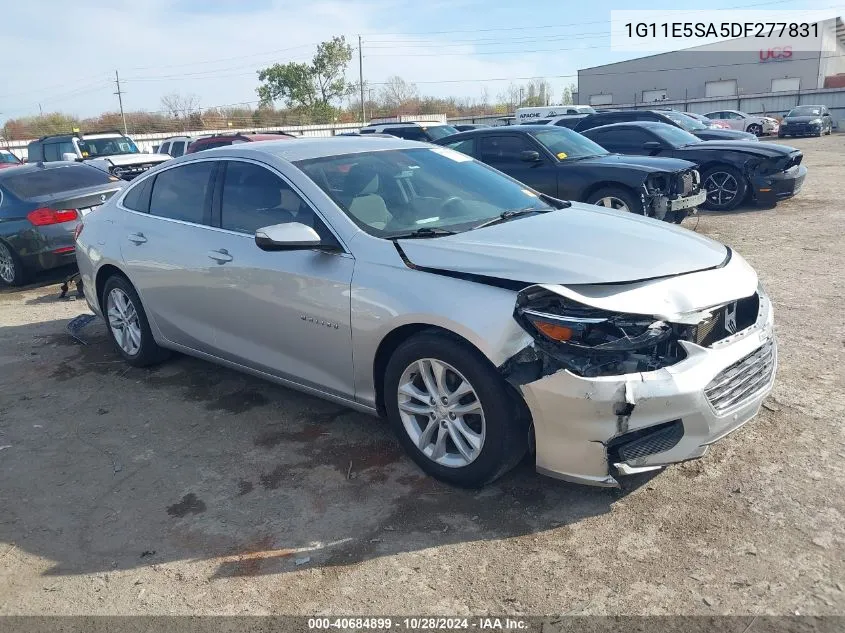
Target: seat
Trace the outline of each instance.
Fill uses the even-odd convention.
[[[382,197],[376,193],[379,188],[379,176],[375,170],[365,165],[355,165],[350,170],[346,178],[344,189],[347,194],[353,196],[348,208],[349,213],[360,222],[377,229],[383,229],[392,218]]]

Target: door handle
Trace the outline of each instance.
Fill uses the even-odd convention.
[[[132,233],[127,236],[127,239],[137,245],[143,244],[143,243],[147,242],[147,238],[142,233],[138,232],[139,233]]]
[[[233,257],[230,255],[226,249],[221,249],[217,250],[213,250],[208,252],[208,257],[220,264],[226,263],[232,261]]]

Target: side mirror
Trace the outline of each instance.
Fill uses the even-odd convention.
[[[62,160],[65,161],[76,161],[78,160],[78,156],[74,153],[68,152],[62,154]]]
[[[261,249],[267,251],[307,250],[321,247],[321,238],[314,229],[303,224],[295,222],[291,222],[268,226],[258,229],[255,234],[255,243]]]
[[[539,152],[531,150],[525,150],[520,153],[520,160],[527,162],[540,162],[541,158]]]
[[[648,141],[643,144],[643,149],[650,151],[658,151],[663,148],[660,142],[654,141]]]

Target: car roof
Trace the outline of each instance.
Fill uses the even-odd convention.
[[[365,152],[415,148],[431,148],[431,144],[390,137],[374,137],[366,135],[358,137],[302,137],[293,142],[286,140],[270,140],[259,143],[245,143],[204,150],[201,155],[194,153],[174,160],[185,163],[185,158],[203,158],[218,154],[224,154],[235,157],[254,157],[261,154],[269,154],[290,162],[318,158]],[[176,164],[169,160],[167,164]]]
[[[580,133],[585,135],[595,130],[603,129],[610,129],[628,127],[636,127],[649,128],[662,127],[675,128],[677,127],[666,123],[655,121],[630,121],[626,122],[622,122],[609,124],[592,128],[578,133]]]
[[[61,168],[72,168],[95,169],[97,168],[80,163],[68,161],[52,161],[48,162],[42,162],[26,163],[19,166],[7,168],[0,171],[0,180],[13,175],[19,175],[25,173]]]

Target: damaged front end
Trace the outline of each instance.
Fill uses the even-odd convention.
[[[655,172],[648,175],[642,185],[641,198],[647,215],[656,219],[670,222],[679,223],[688,215],[696,212],[696,207],[706,201],[706,191],[701,186],[700,175],[696,169],[685,169],[674,172]]]
[[[618,486],[612,473],[629,474],[704,455],[707,446],[752,418],[773,383],[777,354],[772,334],[771,305],[762,290],[701,309],[657,316],[606,309],[572,298],[578,294],[565,288],[535,285],[518,292],[514,318],[533,341],[499,367],[507,380],[522,392],[533,419],[538,470],[561,479],[604,486]],[[619,296],[644,294],[656,286],[675,293],[684,285],[683,278],[620,286]],[[628,301],[629,305],[640,307],[637,301]]]

